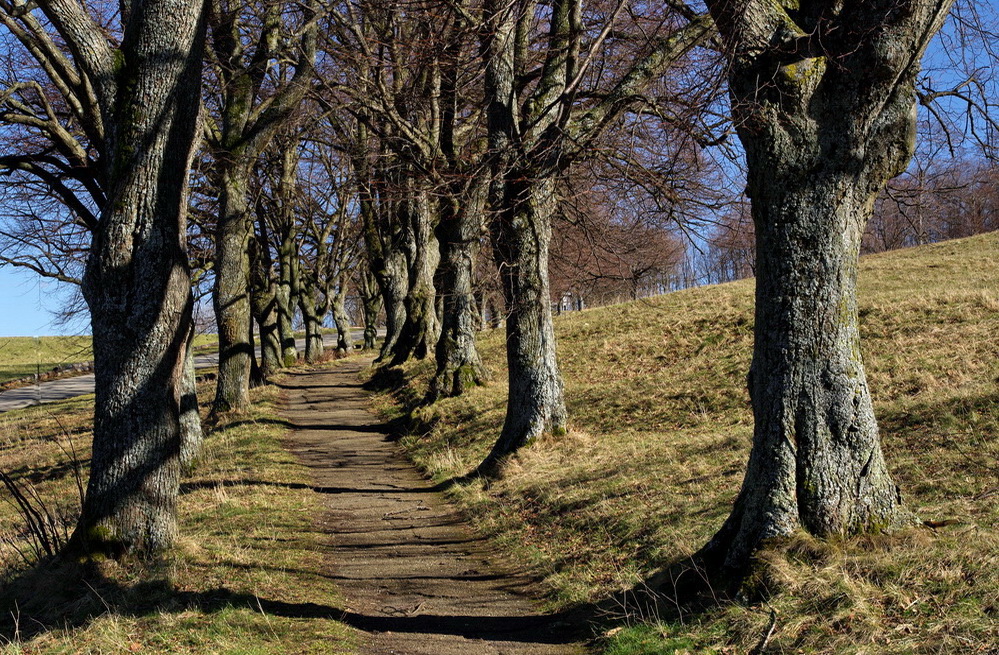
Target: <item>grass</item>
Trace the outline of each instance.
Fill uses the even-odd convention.
[[[22,378],[49,371],[60,365],[92,361],[91,336],[47,336],[43,337],[0,337],[0,384],[8,381]],[[213,342],[217,348],[217,340],[214,335],[198,335],[195,339],[196,348],[210,349]]]
[[[276,415],[277,389],[270,387],[253,390],[254,410],[210,434],[194,471],[182,483],[180,511],[181,538],[172,552],[156,563],[106,562],[84,569],[74,564],[52,564],[27,570],[9,547],[0,549],[0,653],[221,653],[262,654],[355,652],[354,631],[332,617],[340,617],[344,604],[328,574],[322,553],[329,535],[316,524],[322,512],[319,495],[311,490],[308,471],[280,446],[288,426]],[[67,517],[78,511],[77,492],[66,453],[70,439],[85,466],[89,455],[92,396],[0,414],[0,467],[24,484],[30,481],[50,506],[64,505]],[[18,521],[8,504],[0,501],[0,535],[16,534]]]
[[[776,615],[768,653],[995,653],[999,635],[999,333],[999,232],[987,235],[864,258],[861,265],[860,304],[864,355],[889,465],[908,505],[923,519],[947,523],[944,527],[842,541],[820,541],[799,534],[761,555],[766,603],[726,601],[697,612],[627,618],[625,627],[603,641],[607,653],[744,653],[756,648]],[[544,438],[521,452],[489,488],[475,482],[451,490],[476,524],[518,560],[528,562],[547,585],[551,607],[567,607],[604,598],[621,590],[639,588],[656,573],[695,552],[721,526],[740,487],[752,434],[752,417],[744,382],[752,351],[752,279],[557,317],[556,328],[571,420],[569,435]],[[481,338],[481,352],[498,381],[460,397],[415,410],[417,430],[402,440],[412,457],[437,482],[461,476],[479,464],[501,429],[506,396],[503,336],[498,330]],[[432,371],[431,361],[408,366],[406,395],[420,397]],[[378,400],[384,412],[400,412],[390,396]]]
[[[46,372],[61,364],[84,362],[92,359],[89,336],[59,336],[55,337],[0,337],[0,383],[29,376],[39,372]]]

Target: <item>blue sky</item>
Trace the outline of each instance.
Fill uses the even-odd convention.
[[[66,297],[65,285],[44,279],[28,271],[16,271],[8,267],[0,267],[0,336],[37,336],[86,333],[87,326],[77,321],[70,325],[56,325],[54,313],[63,307]]]

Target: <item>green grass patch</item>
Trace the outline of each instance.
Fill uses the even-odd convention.
[[[919,528],[894,536],[826,543],[799,536],[761,555],[769,605],[713,604],[691,616],[675,617],[686,630],[667,634],[657,652],[670,652],[669,639],[689,640],[677,651],[749,653],[767,631],[771,608],[777,617],[769,652],[846,653],[989,652],[999,641],[999,336],[999,232],[982,236],[864,258],[861,263],[860,304],[863,351],[889,465],[908,505],[924,519],[949,522],[939,529]],[[745,384],[752,348],[754,280],[693,289],[637,302],[564,315],[556,319],[559,355],[566,384],[571,430],[563,437],[547,437],[523,450],[488,489],[478,482],[455,487],[451,493],[477,525],[545,581],[553,608],[598,601],[625,589],[639,588],[656,573],[697,551],[723,523],[740,488],[752,436],[752,416]],[[401,441],[412,457],[437,482],[465,475],[484,458],[501,429],[506,401],[504,334],[495,330],[481,335],[480,350],[496,382],[414,412],[416,430]],[[432,372],[432,361],[406,366],[409,397],[421,397]],[[660,627],[634,628],[609,653],[643,653],[646,646],[622,646],[629,638],[640,644]],[[386,395],[377,401],[387,412],[395,400]]]
[[[92,361],[91,336],[75,336],[11,337],[0,337],[0,383],[47,372],[61,365]],[[195,339],[195,347],[206,352],[217,349],[217,338],[213,335],[198,335]]]
[[[3,567],[0,592],[0,653],[237,653],[242,654],[355,653],[355,632],[336,619],[342,614],[343,601],[328,574],[323,552],[330,536],[317,523],[323,510],[319,494],[312,491],[309,473],[281,445],[288,428],[277,413],[278,389],[269,387],[253,390],[254,409],[210,434],[195,469],[182,483],[179,521],[181,534],[176,548],[157,562],[104,562],[82,571],[79,565],[44,564],[27,571],[9,546],[0,550]],[[75,449],[85,469],[89,459],[92,396],[0,414],[0,467],[22,483],[30,482],[43,500],[71,520],[79,506],[68,453]],[[0,535],[17,539],[19,519],[6,502],[0,502]]]

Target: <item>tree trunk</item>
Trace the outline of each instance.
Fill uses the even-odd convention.
[[[279,372],[282,367],[282,353],[277,304],[277,291],[271,286],[254,287],[251,297],[254,319],[258,327],[260,353],[259,364],[259,375],[262,380],[266,381]]]
[[[753,187],[753,211],[758,235],[755,343],[749,385],[755,420],[754,440],[743,489],[730,518],[715,539],[715,548],[724,544],[726,568],[743,568],[752,552],[766,539],[786,535],[801,527],[817,536],[895,529],[911,520],[885,464],[861,356],[856,299],[856,278],[860,239],[875,195],[855,188],[855,181],[824,174],[801,180]]]
[[[755,342],[749,384],[755,420],[754,439],[745,480],[731,516],[703,553],[733,573],[744,571],[753,552],[766,540],[803,529],[819,536],[890,530],[912,522],[885,464],[861,356],[856,297],[856,280],[860,242],[876,196],[890,177],[903,172],[913,152],[915,111],[914,82],[926,43],[939,26],[949,3],[908,0],[814,7],[800,14],[786,11],[780,3],[758,3],[752,12],[732,12],[733,7],[719,0],[708,3],[724,38],[734,47],[730,86],[735,122],[747,154],[748,184],[757,241],[757,269]],[[820,37],[825,29],[838,36],[828,41]],[[803,48],[815,50],[789,57]]]
[[[179,487],[182,442],[180,418],[184,411],[184,364],[193,306],[186,250],[187,178],[193,149],[200,96],[201,50],[204,37],[203,4],[172,0],[151,0],[135,5],[125,19],[125,37],[115,58],[113,107],[104,107],[105,116],[113,116],[107,151],[109,192],[89,253],[82,288],[91,313],[96,383],[93,451],[90,476],[80,518],[67,549],[73,554],[115,556],[131,552],[149,555],[172,545],[176,532],[176,503]]]
[[[364,336],[363,349],[372,350],[377,347],[377,322],[381,310],[382,300],[378,290],[378,285],[369,271],[362,271],[361,276],[361,290],[364,318]]]
[[[502,326],[503,319],[504,317],[499,308],[496,301],[495,295],[490,294],[486,302],[488,309],[489,316],[486,325],[489,329],[496,329]]]
[[[279,259],[280,277],[275,296],[276,315],[280,337],[281,361],[283,367],[291,367],[297,362],[298,354],[293,327],[294,308],[296,303],[298,290],[296,280],[300,277],[298,269],[299,255],[294,231],[289,229],[282,239],[279,251]]]
[[[444,198],[441,219],[436,231],[440,248],[440,279],[443,302],[442,330],[435,351],[437,367],[435,375],[430,384],[427,400],[432,402],[442,397],[460,396],[467,388],[483,384],[489,377],[476,349],[475,337],[478,321],[478,313],[473,287],[474,258],[478,245],[482,219],[482,202],[469,201],[463,208],[458,206],[459,198]]]
[[[346,310],[346,283],[342,278],[347,277],[344,273],[339,281],[336,293],[333,296],[330,305],[333,319],[336,325],[337,333],[337,353],[341,355],[349,354],[353,349],[353,342],[350,317]]]
[[[553,178],[532,178],[527,171],[512,170],[506,181],[506,192],[501,206],[491,225],[494,253],[500,271],[507,312],[506,322],[509,399],[503,431],[481,469],[488,472],[502,459],[546,432],[564,433],[567,419],[563,383],[557,363],[548,278],[548,249],[551,233],[551,216],[555,203]]]
[[[198,403],[196,373],[194,355],[194,346],[195,328],[192,320],[185,345],[185,352],[181,404],[180,427],[181,438],[180,459],[181,465],[184,471],[189,471],[200,451],[203,443],[203,434]]]
[[[321,328],[322,318],[317,309],[315,294],[315,284],[304,278],[300,284],[299,301],[299,306],[302,313],[306,336],[305,362],[312,364],[321,360],[324,353],[324,346]]]
[[[282,154],[281,175],[278,192],[279,200],[281,242],[278,249],[280,277],[276,296],[283,366],[290,367],[296,363],[298,354],[293,327],[294,311],[299,291],[298,287],[300,278],[298,241],[295,223],[295,203],[297,190],[299,150],[296,143],[285,147]]]
[[[405,250],[409,287],[404,299],[405,309],[405,319],[397,341],[392,351],[390,366],[399,365],[410,359],[425,359],[431,352],[439,336],[440,325],[438,320],[434,279],[439,259],[439,252],[434,231],[429,193],[426,189],[418,188],[416,181],[410,180],[409,184],[413,190],[412,195],[403,202],[408,233]]]
[[[405,255],[400,251],[393,250],[386,253],[381,267],[373,272],[381,289],[386,318],[386,333],[379,356],[376,361],[380,362],[389,360],[394,353],[396,344],[399,338],[406,320],[406,311],[405,298],[409,287],[408,274]]]
[[[213,414],[245,411],[249,404],[248,393],[251,368],[252,350],[249,339],[249,325],[251,318],[249,292],[250,263],[248,249],[252,231],[247,198],[249,167],[241,164],[223,164],[220,174],[220,215],[216,230],[215,285],[213,299],[219,338],[219,359],[216,395],[212,410]]]

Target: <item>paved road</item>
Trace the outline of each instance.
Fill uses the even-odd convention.
[[[0,413],[48,402],[63,400],[94,392],[95,376],[91,373],[75,377],[44,382],[34,385],[0,392]],[[195,358],[196,368],[212,367],[217,365],[218,358],[217,353],[200,355]],[[305,339],[297,339],[296,344],[299,349],[304,351],[305,345]],[[354,336],[355,340],[363,340],[363,331],[355,331]],[[328,348],[331,342],[330,335],[325,335],[325,342]],[[335,337],[331,340],[335,347]]]

